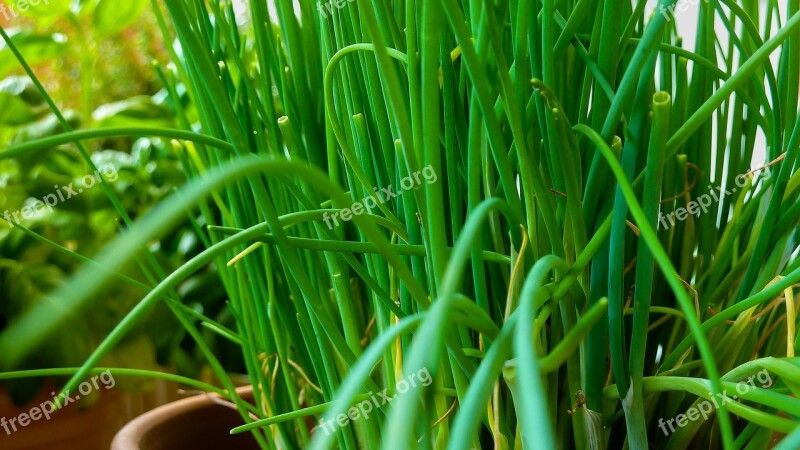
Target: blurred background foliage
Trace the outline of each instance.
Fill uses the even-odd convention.
[[[74,130],[132,126],[175,127],[175,105],[170,104],[161,77],[174,76],[154,16],[144,13],[148,0],[50,0],[22,11],[18,0],[0,0],[0,21]],[[140,215],[186,180],[180,160],[170,142],[159,139],[108,138],[84,142],[98,168],[112,163],[120,177],[112,185],[132,219]],[[13,228],[0,218],[0,331],[49,293],[79,266],[81,262],[17,227]],[[72,144],[0,161],[0,217],[7,210],[12,212],[92,173]],[[91,258],[120,228],[119,217],[101,189],[94,188],[59,204],[53,213],[22,221],[22,226],[77,253]],[[9,49],[0,40],[0,150],[25,141],[64,132],[47,103]],[[202,378],[202,358],[164,306],[156,310],[106,362],[108,366],[143,368],[165,367],[185,375]],[[101,305],[86,312],[26,363],[28,369],[79,366],[102,339],[144,293],[121,282]],[[178,291],[185,304],[224,323],[229,322],[223,291],[213,266],[186,281]],[[150,246],[150,251],[168,273],[201,251],[203,244],[196,230],[204,224],[200,216],[195,223]],[[6,382],[5,386],[16,402],[23,402],[37,394],[43,380]],[[151,286],[141,271],[133,270],[125,274]],[[239,361],[234,347],[220,353],[230,353],[229,361]],[[176,85],[177,95],[185,97],[184,86]],[[136,390],[147,386],[138,383],[127,386]],[[231,362],[231,371],[244,370]]]

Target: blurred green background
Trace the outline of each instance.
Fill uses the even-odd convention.
[[[146,0],[49,0],[22,12],[23,5],[14,1],[0,0],[0,21],[74,129],[135,126],[175,127],[176,105],[171,104],[163,80],[176,78],[167,62],[166,45]],[[0,220],[0,331],[45,296],[75,270],[81,262],[23,230]],[[170,142],[162,139],[111,138],[83,142],[100,168],[112,163],[120,177],[112,184],[132,218],[136,219],[185,180],[182,164]],[[0,159],[0,213],[17,211],[49,194],[92,173],[73,145],[66,145],[9,159]],[[54,212],[21,222],[22,226],[81,255],[91,257],[120,230],[118,216],[101,189],[96,188],[59,203]],[[22,142],[63,132],[47,103],[9,49],[0,40],[0,150]],[[161,306],[104,364],[110,366],[168,370],[203,379],[203,364],[190,341],[166,308]],[[26,363],[25,369],[80,366],[89,353],[144,293],[121,282],[99,305],[84,314]],[[223,290],[211,265],[178,288],[185,305],[230,324]],[[204,245],[195,230],[204,224],[199,215],[196,222],[151,245],[149,250],[168,272],[197,254]],[[33,398],[49,380],[26,380],[0,384],[18,404]],[[220,351],[232,371],[240,370],[235,346]],[[120,386],[134,390],[147,390],[148,384],[124,379]],[[126,274],[151,286],[144,275],[134,267]],[[176,94],[185,100],[183,84],[175,83]]]

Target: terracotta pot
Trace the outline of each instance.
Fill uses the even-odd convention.
[[[14,429],[8,421],[21,415],[29,413],[43,402],[53,400],[51,392],[59,390],[56,385],[48,381],[41,390],[40,395],[26,405],[15,406],[5,391],[0,390],[0,418],[6,418],[9,432],[0,427],[0,448],[4,450],[107,450],[116,432],[132,419],[149,410],[174,400],[178,388],[177,384],[160,381],[153,382],[144,392],[130,392],[118,387],[110,390],[101,389],[95,393],[100,397],[90,401],[77,401],[52,414],[49,420],[42,417],[38,420],[32,421],[23,427],[19,426]]]
[[[257,444],[250,433],[234,435],[228,434],[231,429],[244,423],[237,411],[214,402],[208,396],[196,396],[171,403],[155,409],[137,418],[124,427],[116,436],[110,450],[260,450]],[[252,387],[237,390],[244,399],[252,398]]]

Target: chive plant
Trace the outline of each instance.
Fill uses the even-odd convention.
[[[547,0],[475,1],[306,1],[246,2],[247,21],[230,2],[153,0],[152,9],[171,52],[171,66],[155,68],[171,97],[182,129],[127,128],[72,131],[51,101],[66,131],[55,137],[23,143],[0,152],[2,158],[74,143],[92,166],[83,142],[110,136],[148,136],[168,139],[183,163],[187,184],[146,216],[132,222],[111,190],[107,190],[125,225],[118,238],[92,259],[66,251],[87,264],[47,300],[0,334],[3,378],[71,373],[68,391],[98,367],[106,355],[156,303],[165,302],[205,355],[222,389],[164,374],[116,369],[121,374],[177,379],[222,395],[238,407],[244,424],[232,433],[251,432],[263,449],[466,448],[654,448],[795,449],[800,447],[800,383],[795,286],[800,280],[797,238],[800,210],[798,85],[800,81],[800,1],[711,0],[699,3],[694,49],[685,49],[675,27],[687,1],[660,0],[651,11],[644,1]],[[102,297],[103,288],[116,280],[142,290],[143,300],[109,334],[82,368],[13,372],[34,348]],[[174,288],[209,262],[216,266],[237,326],[229,328],[183,305]],[[183,221],[207,224],[201,231],[207,249],[173,273],[165,274],[145,246]],[[251,403],[242,399],[200,332],[204,328],[240,346],[255,395]],[[4,30],[1,36],[40,89],[37,78]],[[139,264],[147,281],[119,275],[129,264]]]

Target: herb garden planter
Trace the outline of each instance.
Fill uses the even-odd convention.
[[[124,427],[115,437],[111,447],[112,450],[212,450],[229,449],[244,450],[258,450],[257,444],[249,433],[230,435],[229,430],[244,423],[237,411],[215,402],[209,396],[197,396],[178,401],[162,406],[140,416]],[[247,387],[239,390],[239,394],[245,399],[252,396],[252,388]]]

